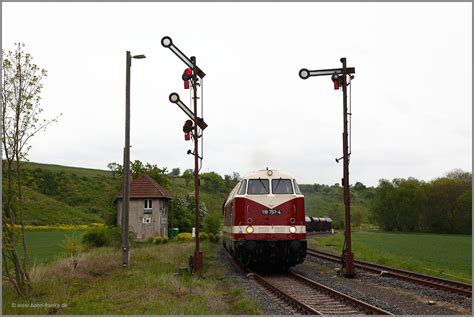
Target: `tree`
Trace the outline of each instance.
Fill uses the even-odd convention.
[[[7,189],[4,193],[4,202],[2,216],[2,221],[4,247],[2,248],[3,264],[8,279],[13,285],[16,291],[22,296],[26,296],[27,291],[31,288],[29,281],[29,260],[23,218],[23,196],[21,180],[22,174],[21,161],[27,160],[27,156],[30,149],[29,140],[40,131],[45,131],[47,126],[58,119],[40,119],[40,113],[44,110],[40,107],[42,86],[42,81],[47,75],[47,71],[40,68],[32,62],[33,58],[30,54],[23,51],[25,44],[15,43],[15,52],[2,50],[3,60],[2,93],[2,142],[5,158],[2,162],[3,171],[6,171]],[[18,219],[21,229],[21,234],[23,254],[23,260],[18,255],[16,249],[16,239],[17,234],[14,229]],[[16,188],[13,190],[13,178],[16,178]],[[10,271],[10,265],[13,265],[13,272]]]
[[[166,173],[167,169],[166,167],[158,168],[156,164],[151,164],[147,162],[145,165],[139,160],[134,160],[130,165],[130,170],[133,176],[134,177],[138,177],[141,175],[147,175],[151,177],[158,183],[163,187],[168,190],[170,190],[171,184],[169,179]],[[120,164],[114,163],[109,163],[108,166],[111,165],[116,166],[116,174],[122,177],[123,173],[123,168]]]
[[[226,190],[224,181],[220,175],[214,172],[208,172],[210,173],[205,173],[201,174],[201,179],[202,183],[201,185],[204,190],[210,191],[218,193],[219,192],[225,192]]]
[[[353,187],[353,191],[354,190],[358,192],[361,192],[365,190],[366,188],[366,187],[363,183],[359,182],[356,182]]]
[[[222,215],[220,212],[214,211],[209,213],[208,213],[206,217],[204,219],[204,230],[209,233],[218,234],[221,228],[222,222]]]
[[[180,175],[180,168],[173,168],[170,174],[170,176],[174,176],[176,177]]]
[[[182,232],[190,232],[192,228],[195,224],[194,193],[189,193],[184,195],[180,194],[175,195],[175,206],[172,215],[170,215],[170,219],[172,219],[173,226],[177,227]],[[205,204],[201,200],[199,209],[200,213],[199,217],[200,219],[200,224],[202,224],[204,219],[207,217],[207,209]]]
[[[240,174],[237,172],[233,172],[232,177],[233,180],[237,183],[240,179]]]
[[[455,170],[447,173],[445,177],[438,178],[426,183],[413,178],[404,179],[398,178],[391,181],[381,180],[376,190],[371,206],[372,218],[385,230],[414,231],[424,231],[438,233],[463,233],[468,234],[472,232],[471,224],[472,216],[472,194],[471,173],[460,170]]]
[[[182,177],[183,175],[183,177],[185,181],[186,187],[188,187],[191,180],[192,180],[193,176],[194,173],[192,169],[188,169],[184,171]]]
[[[113,162],[110,163],[106,166],[111,170],[113,178],[115,178],[115,175],[120,168],[121,170],[121,165],[117,163]]]

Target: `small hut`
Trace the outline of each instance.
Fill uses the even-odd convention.
[[[173,198],[170,194],[152,178],[146,175],[142,175],[130,182],[129,229],[135,232],[138,240],[146,240],[151,237],[161,236],[162,237],[168,237],[168,209],[169,201]],[[115,201],[117,204],[117,225],[121,226],[122,213],[123,207],[123,192],[119,192],[116,197]]]

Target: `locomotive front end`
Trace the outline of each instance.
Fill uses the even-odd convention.
[[[247,175],[238,185],[229,198],[225,205],[224,245],[243,265],[269,265],[273,267],[282,267],[287,268],[303,262],[306,255],[306,231],[304,205],[304,197],[293,177],[283,172],[268,170],[264,170]]]

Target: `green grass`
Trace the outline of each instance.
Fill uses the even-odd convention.
[[[413,233],[365,232],[353,232],[352,237],[354,254],[356,259],[367,261],[441,277],[471,284],[472,268],[472,236],[464,235],[431,234]],[[343,231],[328,237],[316,236],[309,241],[310,247],[341,253],[343,241]]]
[[[36,265],[51,262],[61,256],[61,248],[59,245],[64,239],[66,235],[80,235],[85,231],[25,231],[26,239],[29,252],[30,262],[32,265]],[[22,254],[21,247],[19,250],[19,254]]]
[[[24,187],[24,202],[25,224],[30,225],[73,224],[85,224],[103,222],[102,218],[96,214],[86,212],[85,210],[79,207],[73,207],[28,187]]]
[[[32,162],[22,162],[23,166],[28,169],[34,169],[39,168],[53,172],[57,173],[62,172],[70,173],[74,173],[79,176],[93,177],[99,175],[109,177],[113,176],[111,172],[107,170],[95,169],[79,167],[75,167],[65,166],[53,164],[47,164]]]
[[[203,278],[198,278],[188,275],[175,275],[179,267],[187,266],[188,258],[194,251],[194,242],[179,243],[175,242],[158,245],[144,245],[139,248],[133,248],[131,259],[131,268],[127,270],[121,267],[121,254],[119,249],[103,248],[95,249],[80,260],[77,270],[72,272],[68,261],[60,261],[53,264],[37,268],[32,274],[34,294],[26,300],[19,298],[8,284],[4,283],[3,304],[3,314],[137,314],[178,315],[191,314],[212,315],[235,314],[262,314],[262,309],[255,299],[247,297],[236,280],[228,275],[225,269],[217,259],[216,251],[221,245],[204,241],[202,245],[204,260]],[[66,304],[67,307],[51,308],[33,307],[19,307],[23,303],[37,303]],[[13,302],[17,307],[12,307]]]

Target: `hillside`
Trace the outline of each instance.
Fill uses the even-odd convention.
[[[27,162],[23,163],[25,176],[23,180],[25,203],[25,216],[26,224],[36,225],[59,224],[81,224],[95,222],[115,223],[115,208],[113,201],[115,194],[121,189],[121,178],[117,176],[114,177],[110,171]],[[336,228],[343,219],[343,213],[342,186],[314,185],[300,185],[301,189],[305,195],[306,213],[311,216],[329,216],[335,220]],[[233,181],[224,179],[215,173],[206,173],[201,180],[201,197],[209,212],[215,211],[220,213],[224,199],[233,186]],[[367,207],[374,189],[368,188],[361,191],[352,190],[351,194],[353,217],[361,222],[367,222]],[[187,181],[182,177],[175,177],[170,183],[168,190],[177,195],[184,195],[193,192],[193,179]]]
[[[336,228],[343,228],[344,214],[343,188],[339,186],[332,186],[316,184],[312,185],[300,184],[300,188],[305,197],[305,206],[306,214],[310,216],[330,216],[333,220],[333,226]],[[351,221],[355,226],[359,226],[363,223],[368,223],[369,219],[368,212],[369,204],[374,195],[375,191],[374,188],[365,188],[351,187]]]
[[[114,212],[113,199],[120,185],[120,180],[112,177],[112,173],[107,171],[28,162],[23,162],[23,176],[22,180],[24,191],[25,213],[25,223],[33,225],[64,224],[84,224],[94,222],[105,222],[113,217]],[[2,188],[6,190],[5,179]]]

